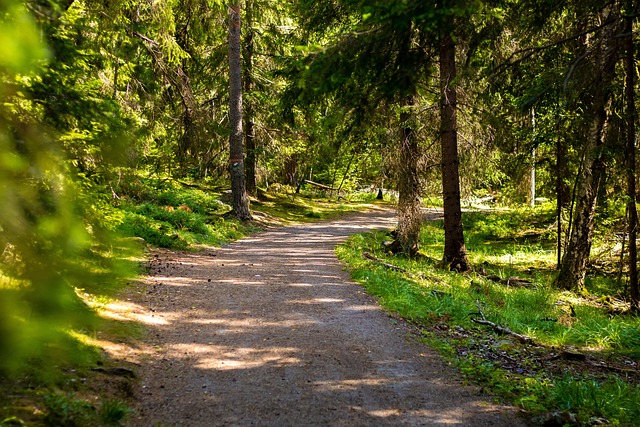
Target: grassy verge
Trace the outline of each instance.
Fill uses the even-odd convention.
[[[120,365],[119,375],[104,375],[119,364],[102,351],[95,338],[102,333],[108,334],[109,339],[124,341],[129,337],[139,335],[141,331],[136,325],[108,319],[101,316],[101,307],[114,299],[124,286],[138,274],[139,251],[125,240],[113,240],[110,245],[95,247],[76,260],[77,268],[84,273],[77,275],[73,288],[73,303],[67,307],[67,315],[72,321],[62,321],[58,315],[46,325],[34,314],[16,317],[20,330],[17,335],[14,330],[13,348],[20,348],[20,355],[15,354],[16,364],[11,370],[3,371],[0,377],[0,426],[105,426],[120,425],[130,411],[126,402],[131,392],[132,372]],[[2,295],[10,291],[10,285],[5,284]],[[0,275],[0,282],[8,278]]]
[[[220,245],[243,237],[267,227],[327,219],[345,212],[364,209],[372,203],[375,195],[358,195],[338,201],[310,193],[295,194],[292,189],[280,186],[276,191],[261,191],[258,198],[252,200],[253,221],[242,223],[229,216],[231,199],[228,193],[216,188],[168,180],[150,180],[134,178],[118,189],[118,197],[108,209],[109,228],[117,230],[121,238],[109,240],[109,244],[93,248],[73,263],[82,271],[70,286],[76,311],[83,312],[81,321],[66,324],[44,325],[35,323],[28,325],[28,315],[21,330],[30,332],[24,344],[35,348],[24,348],[21,366],[10,372],[0,374],[0,426],[103,426],[122,425],[130,411],[127,401],[131,398],[135,367],[111,358],[101,348],[105,341],[123,342],[142,335],[142,326],[105,316],[107,304],[115,301],[140,272],[139,268],[144,245],[183,250],[197,250],[200,245]],[[21,285],[2,275],[0,268],[0,299]]]
[[[469,380],[482,385],[500,398],[518,405],[533,415],[557,416],[560,425],[580,422],[584,425],[603,423],[610,425],[636,425],[640,415],[640,376],[637,369],[640,352],[640,318],[618,311],[618,305],[623,288],[612,275],[592,272],[588,285],[591,295],[582,296],[552,288],[555,260],[552,229],[553,211],[543,208],[535,210],[515,210],[491,213],[467,213],[464,217],[468,251],[476,272],[463,275],[441,270],[437,266],[442,254],[444,239],[441,222],[425,223],[421,233],[421,258],[410,260],[385,253],[382,242],[391,238],[383,232],[377,232],[354,236],[338,249],[338,256],[352,268],[352,275],[390,311],[418,326],[427,342],[441,350]],[[513,335],[498,334],[492,328],[472,322],[482,318],[530,338],[534,344],[523,344]],[[363,258],[363,252],[368,252],[383,261],[406,269],[410,274],[393,271]]]
[[[372,201],[373,195],[352,196],[349,201],[343,199],[338,201],[307,192],[297,194],[290,188],[283,186],[274,186],[272,190],[260,190],[258,197],[251,200],[251,209],[255,220],[244,223],[235,220],[229,213],[231,209],[231,195],[219,189],[171,181],[141,181],[134,191],[122,196],[118,207],[125,215],[118,228],[126,236],[142,238],[147,243],[153,246],[175,249],[183,249],[192,248],[197,245],[219,245],[244,237],[265,227],[313,221],[330,218],[341,213],[363,209]]]

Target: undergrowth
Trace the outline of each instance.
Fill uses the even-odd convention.
[[[102,307],[113,300],[126,284],[139,273],[139,250],[123,240],[113,240],[110,245],[103,245],[95,247],[76,262],[82,264],[84,274],[78,276],[72,285],[77,310],[83,311],[82,322],[51,324],[45,331],[40,324],[29,324],[24,320],[23,330],[28,331],[15,338],[23,353],[20,358],[16,357],[14,365],[0,374],[0,426],[102,426],[121,425],[130,412],[123,390],[129,389],[131,378],[105,379],[95,373],[94,368],[107,367],[119,362],[112,360],[99,348],[94,339],[98,333],[104,333],[112,339],[124,340],[130,336],[138,336],[140,331],[137,325],[127,322],[104,318],[100,314]]]
[[[148,245],[173,249],[185,249],[192,248],[196,245],[212,245],[217,246],[246,236],[266,226],[273,225],[282,225],[326,219],[341,213],[361,209],[371,201],[371,195],[352,195],[347,202],[344,198],[339,201],[308,191],[296,193],[295,189],[277,184],[267,190],[259,190],[259,196],[251,200],[251,209],[255,220],[244,223],[236,220],[231,214],[231,195],[218,189],[205,186],[165,180],[158,181],[140,180],[135,188],[129,188],[129,194],[123,194],[117,206],[125,214],[117,229],[126,236],[142,238]]]
[[[69,288],[76,305],[74,309],[84,312],[81,323],[48,325],[45,331],[39,323],[23,329],[29,334],[14,334],[10,337],[25,341],[23,347],[37,343],[47,351],[38,352],[25,349],[21,364],[8,373],[0,371],[0,426],[101,426],[122,425],[131,412],[127,402],[130,397],[133,377],[113,377],[102,373],[115,365],[122,372],[122,362],[111,359],[99,349],[100,340],[126,340],[140,336],[143,327],[133,323],[101,317],[100,312],[119,295],[138,273],[143,247],[150,246],[196,251],[199,245],[217,246],[246,236],[264,227],[314,221],[330,218],[344,212],[364,209],[371,201],[371,195],[354,195],[340,201],[307,191],[297,194],[293,188],[278,186],[260,192],[259,197],[252,200],[253,221],[242,223],[231,217],[230,194],[212,187],[168,180],[152,180],[137,177],[122,183],[104,218],[103,228],[118,231],[119,238],[109,239],[109,244],[94,247],[74,262],[85,271]],[[5,276],[0,272],[0,296],[10,294],[20,283]]]
[[[350,267],[353,276],[390,311],[418,326],[427,342],[440,350],[445,357],[453,361],[467,378],[484,386],[503,399],[516,404],[533,414],[557,411],[574,414],[582,424],[636,425],[640,414],[640,378],[637,368],[640,357],[640,318],[612,311],[611,297],[620,298],[622,286],[610,276],[591,274],[588,283],[590,295],[582,296],[553,288],[555,261],[552,209],[547,208],[464,213],[465,234],[469,257],[476,270],[468,275],[441,270],[438,264],[443,252],[444,236],[441,222],[428,222],[421,227],[420,258],[408,259],[385,252],[383,242],[392,238],[387,233],[379,231],[354,236],[337,249],[338,256]],[[514,335],[499,335],[490,328],[473,322],[484,317],[489,321],[530,338],[534,344],[523,344]],[[383,261],[405,269],[409,274],[388,269],[363,257],[365,251]]]

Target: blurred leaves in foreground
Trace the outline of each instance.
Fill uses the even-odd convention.
[[[88,328],[95,320],[92,312],[78,295],[77,290],[91,285],[98,278],[87,259],[96,263],[95,248],[108,246],[108,234],[95,220],[96,216],[85,214],[96,210],[96,204],[79,183],[74,182],[70,163],[65,160],[60,143],[41,124],[41,115],[25,95],[29,82],[39,79],[39,71],[47,67],[48,49],[41,43],[40,30],[20,1],[0,0],[0,42],[4,51],[0,58],[0,215],[0,375],[15,372],[28,363],[55,367],[57,362],[71,355],[77,347],[66,332],[71,328]]]

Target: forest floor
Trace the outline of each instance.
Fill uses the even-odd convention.
[[[146,332],[142,339],[104,345],[106,351],[115,359],[134,365],[139,379],[133,389],[135,412],[128,420],[128,426],[224,426],[228,425],[303,426],[423,425],[428,426],[509,426],[526,425],[517,416],[517,410],[492,403],[492,398],[463,383],[453,369],[421,342],[415,329],[383,311],[360,286],[352,282],[335,255],[335,246],[352,234],[375,228],[389,229],[395,227],[395,212],[377,207],[365,213],[351,214],[336,220],[274,228],[220,248],[207,247],[196,253],[152,249],[148,255],[149,275],[128,290],[122,301],[110,305],[107,314],[116,319],[145,323]]]

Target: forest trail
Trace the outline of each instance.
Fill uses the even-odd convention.
[[[116,357],[139,364],[140,379],[136,389],[137,413],[128,420],[130,426],[392,426],[516,426],[525,424],[515,416],[515,410],[494,405],[473,388],[463,385],[435,352],[420,344],[411,328],[386,314],[360,286],[352,282],[334,254],[335,246],[352,234],[375,228],[394,228],[395,211],[377,209],[336,220],[273,229],[219,248],[210,248],[198,253],[159,251],[151,252],[150,273],[137,292],[131,292],[129,301],[115,308],[123,319],[146,322],[147,333],[142,342],[116,345],[108,350]]]

